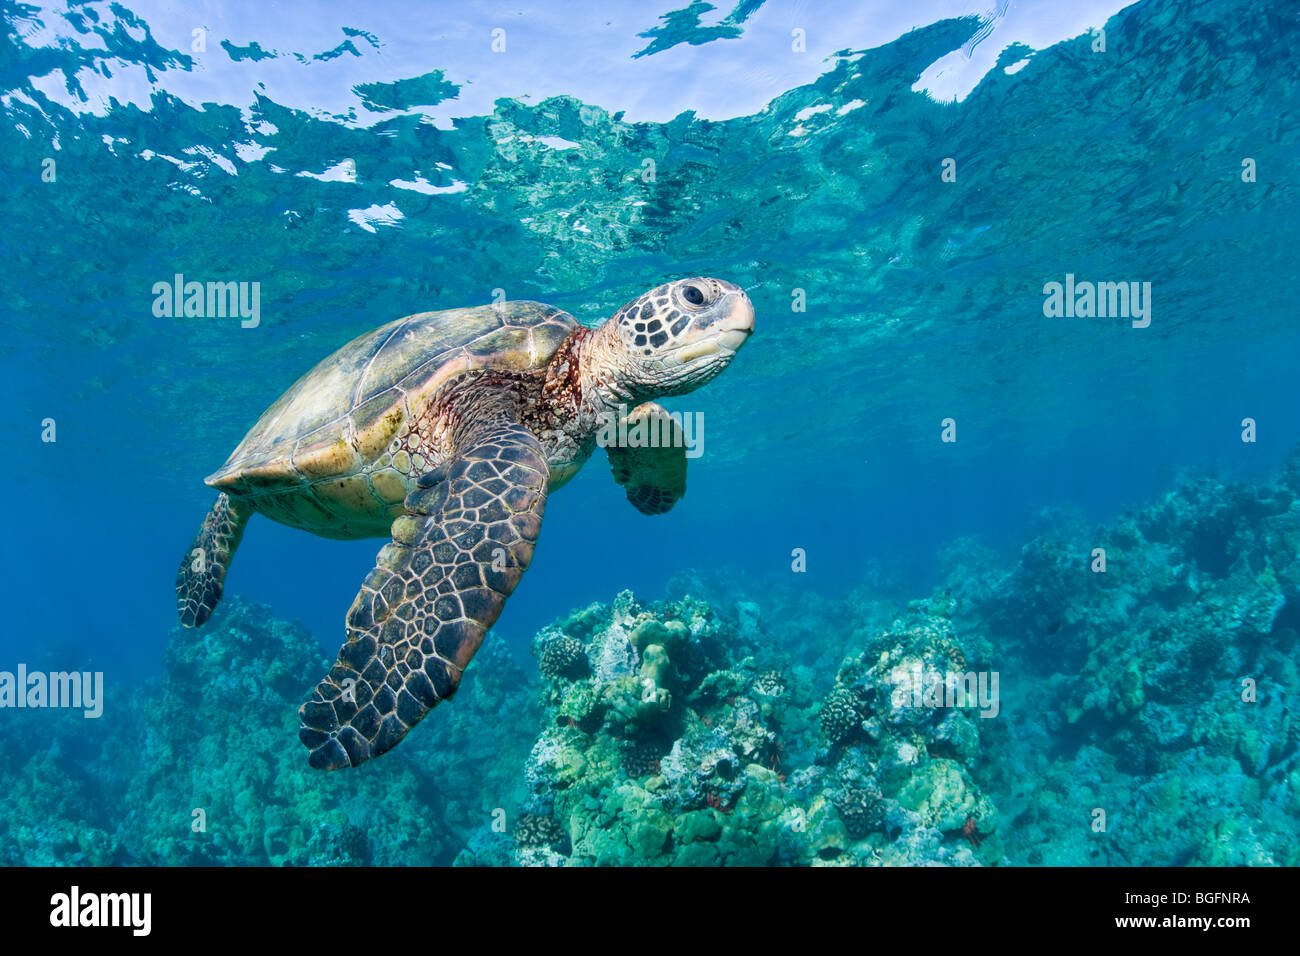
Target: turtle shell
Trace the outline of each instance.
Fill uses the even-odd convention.
[[[468,372],[490,369],[541,370],[578,324],[569,313],[537,302],[515,301],[493,305],[415,314],[395,321],[360,336],[320,362],[267,409],[223,465],[205,483],[217,489],[258,499],[258,507],[276,519],[325,534],[331,523],[367,515],[381,522],[368,532],[382,533],[396,508],[374,515],[376,498],[391,507],[404,499],[412,468],[373,468],[391,453],[404,423],[425,409],[432,396],[448,382]],[[294,503],[295,515],[278,515],[263,497],[291,495],[308,485],[327,513],[304,521],[301,503]],[[358,536],[345,528],[338,528],[340,538]]]

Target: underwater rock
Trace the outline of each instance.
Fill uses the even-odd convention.
[[[572,849],[568,865],[715,865],[731,862],[767,863],[775,858],[780,820],[787,809],[778,775],[757,761],[777,762],[776,739],[759,702],[748,695],[755,674],[714,667],[734,658],[736,626],[693,597],[643,606],[625,591],[599,617],[588,609],[583,618],[590,637],[583,649],[594,665],[581,679],[544,684],[540,698],[547,713],[524,774],[532,806],[552,806],[555,819],[566,821]]]
[[[835,686],[819,713],[822,729],[831,744],[826,794],[853,845],[844,848],[860,863],[910,863],[957,854],[974,818],[982,835],[996,832],[997,810],[974,782],[976,765],[982,756],[979,728],[968,714],[982,701],[961,691],[976,682],[957,679],[967,668],[967,654],[953,629],[951,597],[945,592],[928,601],[914,602],[909,613],[867,640],[869,650],[843,659],[837,671]],[[960,854],[963,866],[978,862],[975,852]]]
[[[812,690],[812,672],[760,666],[738,623],[691,597],[642,605],[624,591],[603,614],[584,609],[585,654],[595,665],[581,678],[543,683],[540,698],[545,714],[525,770],[529,805],[566,824],[572,851],[563,861],[515,854],[524,865],[662,865],[875,864],[892,841],[894,862],[916,863],[922,848],[969,865],[978,862],[962,831],[974,815],[983,833],[995,832],[996,811],[974,783],[970,765],[980,754],[978,730],[962,712],[938,707],[909,714],[888,699],[899,683],[898,668],[965,664],[949,618],[953,600],[945,595],[916,603],[909,618],[862,638],[872,649],[841,661],[832,692],[820,703]],[[833,774],[814,762],[825,759],[823,732],[836,749]],[[559,624],[543,629],[534,646],[563,632]],[[914,837],[918,829],[939,834],[936,839]],[[759,646],[762,660],[781,660]]]
[[[368,866],[371,857],[368,839],[364,830],[350,823],[339,813],[340,820],[318,823],[313,830],[300,865],[313,866]]]

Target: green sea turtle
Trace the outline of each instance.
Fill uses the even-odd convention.
[[[221,596],[224,577],[250,517],[257,512],[285,524],[338,540],[390,536],[346,616],[347,638],[335,664],[300,710],[300,737],[318,768],[353,766],[390,749],[436,704],[454,694],[464,670],[531,561],[548,493],[573,478],[616,417],[672,437],[654,447],[607,446],[613,472],[632,504],[649,515],[666,511],[685,493],[686,451],[679,426],[652,399],[691,392],[721,373],[753,331],[754,311],[746,292],[726,281],[701,277],[664,284],[627,303],[599,328],[588,330],[563,310],[527,300],[412,315],[360,336],[317,365],[270,406],[207,484],[221,492],[181,564],[176,583],[180,621],[190,628],[206,622]]]

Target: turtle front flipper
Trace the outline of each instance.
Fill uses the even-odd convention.
[[[638,406],[629,413],[623,426],[618,429],[620,440],[626,435],[627,444],[607,444],[606,448],[615,481],[624,486],[628,500],[644,514],[653,515],[668,512],[686,492],[686,444],[681,425],[658,403],[649,402]]]
[[[531,560],[545,505],[549,469],[537,437],[512,419],[500,417],[472,425],[457,443],[458,456],[424,479],[405,501],[409,514],[394,520],[391,543],[382,548],[347,616],[347,639],[334,666],[300,710],[300,739],[311,750],[310,763],[321,770],[355,766],[394,747],[428,710],[454,693],[468,664]]]
[[[224,578],[242,537],[248,520],[255,510],[253,505],[222,492],[213,505],[180,565],[176,579],[177,608],[181,623],[186,627],[199,627],[210,617],[222,595]]]

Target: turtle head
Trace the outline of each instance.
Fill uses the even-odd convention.
[[[714,278],[696,277],[664,284],[632,300],[619,309],[604,328],[608,358],[620,387],[639,399],[683,394],[695,390],[717,376],[729,363],[754,330],[754,308],[746,292],[734,284]]]

